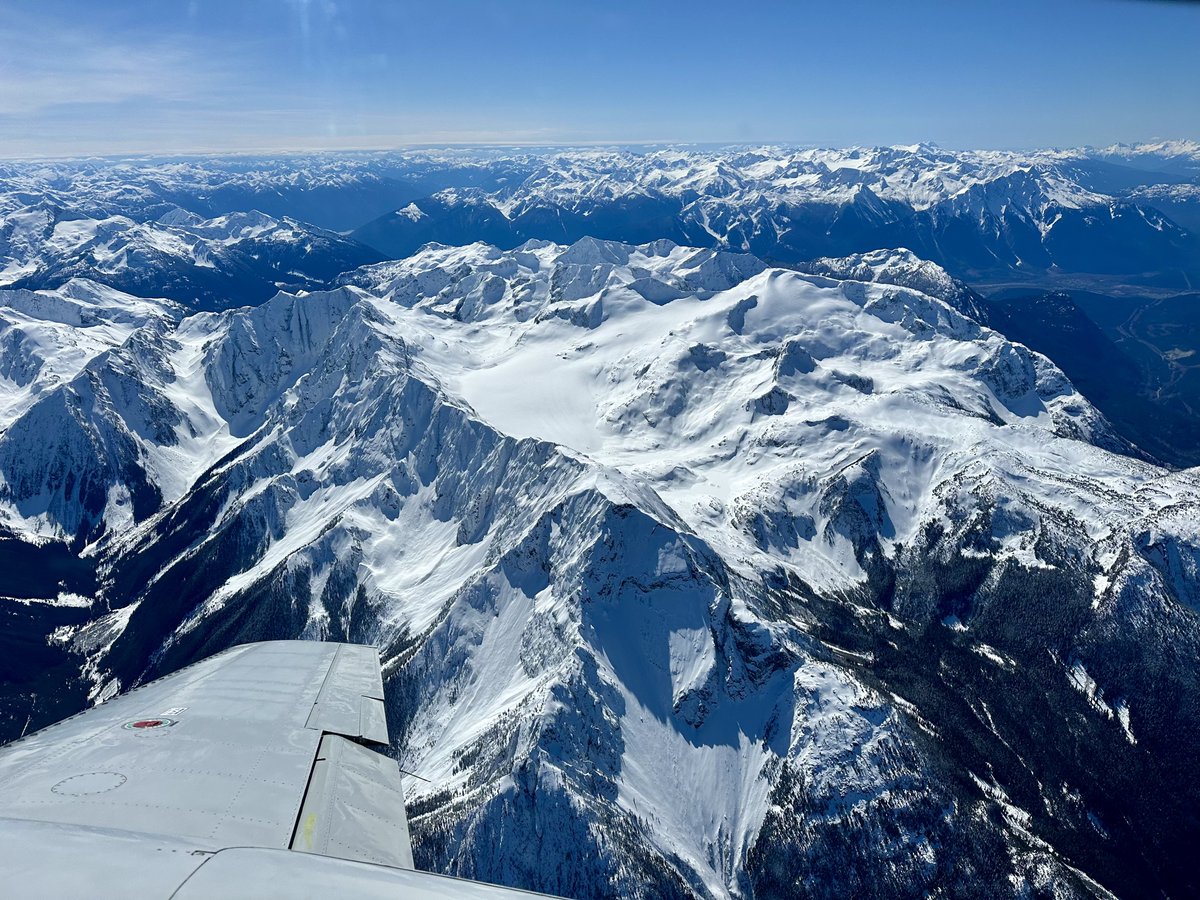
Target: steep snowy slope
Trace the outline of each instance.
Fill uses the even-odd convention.
[[[22,640],[41,640],[44,662],[0,699],[13,734],[237,641],[298,635],[372,641],[385,649],[389,703],[404,767],[430,780],[408,786],[419,861],[433,868],[578,896],[906,896],[927,891],[969,896],[1187,895],[1197,887],[1185,855],[1200,833],[1188,801],[1200,788],[1198,481],[1123,457],[1106,424],[1052,364],[905,282],[945,288],[936,270],[905,253],[822,263],[855,281],[771,268],[752,256],[659,243],[637,246],[587,240],[571,245],[430,247],[411,259],[358,269],[338,291],[278,296],[261,306],[150,323],[43,392],[0,435],[0,513],[11,532],[80,547],[96,581],[68,606],[25,601]]]

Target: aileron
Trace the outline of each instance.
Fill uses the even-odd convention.
[[[413,864],[400,773],[395,761],[339,736],[327,734],[323,737],[290,848],[346,859],[410,868]]]

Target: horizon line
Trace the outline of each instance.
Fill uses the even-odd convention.
[[[813,142],[761,140],[653,140],[504,141],[420,141],[354,145],[350,146],[206,148],[152,150],[148,149],[52,154],[10,154],[0,151],[0,161],[13,163],[111,161],[208,157],[224,158],[354,154],[380,154],[443,150],[544,150],[652,148],[773,148],[803,150],[895,149],[924,146],[959,152],[1048,152],[1070,150],[1102,150],[1115,147],[1140,147],[1157,144],[1193,144],[1200,150],[1200,140],[1186,137],[1155,137],[1145,139],[1112,142],[1107,144],[1028,145],[1004,147],[954,146],[942,144],[935,140],[889,143],[852,143],[840,144]]]

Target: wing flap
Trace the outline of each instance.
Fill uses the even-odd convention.
[[[412,869],[413,862],[400,773],[395,761],[338,735],[324,734],[291,844],[292,849],[350,860],[383,864]]]
[[[359,734],[362,739],[373,743],[390,744],[386,718],[385,706],[382,700],[369,697],[362,697],[360,704],[360,715]]]

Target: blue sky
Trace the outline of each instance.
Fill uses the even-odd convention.
[[[774,2],[519,0],[128,0],[4,0],[0,14],[0,156],[108,153],[385,147],[425,143],[772,142],[830,145],[907,143],[928,139],[952,147],[1056,146],[1173,137],[1200,138],[1200,3],[1135,0],[905,0],[901,2]]]

